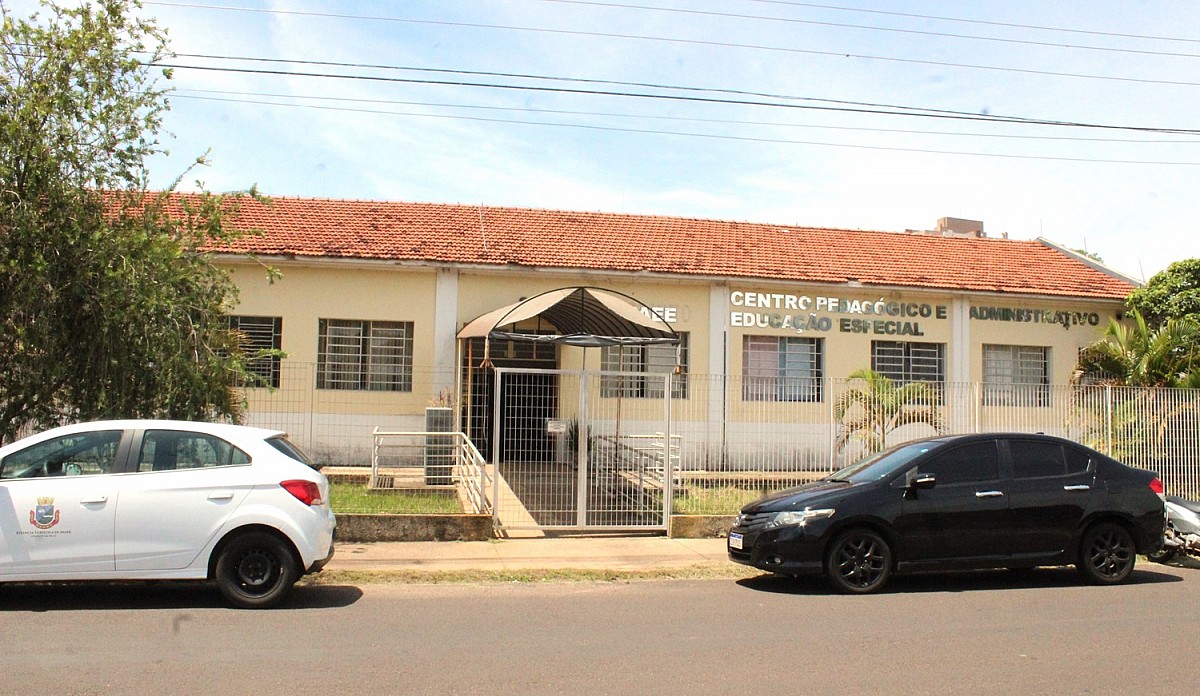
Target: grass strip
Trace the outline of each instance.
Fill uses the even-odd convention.
[[[364,484],[343,482],[330,482],[330,504],[335,513],[375,514],[462,514],[462,508],[456,496],[437,493],[414,491],[368,491]]]

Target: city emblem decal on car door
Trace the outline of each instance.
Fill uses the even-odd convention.
[[[38,497],[37,504],[34,509],[30,511],[30,523],[37,528],[42,530],[46,530],[52,528],[60,522],[61,511],[55,508],[53,497]]]

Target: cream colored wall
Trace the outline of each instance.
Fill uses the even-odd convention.
[[[965,334],[969,340],[968,359],[971,382],[982,380],[982,346],[987,343],[1051,347],[1051,383],[1064,384],[1069,378],[1078,348],[1098,338],[1121,303],[1015,299],[984,295],[958,297],[972,306],[1082,313],[1082,325],[972,319],[956,325],[954,295],[917,291],[871,291],[860,288],[824,288],[808,285],[758,284],[752,281],[729,283],[729,311],[711,311],[712,285],[709,281],[680,282],[579,273],[548,273],[520,271],[487,272],[470,270],[457,272],[456,327],[488,311],[549,290],[575,285],[596,286],[626,293],[649,306],[670,308],[675,314],[672,327],[689,335],[689,372],[705,376],[714,357],[719,366],[721,330],[727,331],[727,373],[741,376],[744,335],[823,337],[825,376],[842,380],[853,371],[870,366],[870,346],[873,339],[946,343],[946,361],[952,358],[952,346]],[[246,263],[230,265],[241,292],[236,314],[283,316],[283,349],[292,363],[315,364],[319,318],[411,321],[414,325],[414,388],[412,393],[320,390],[325,411],[419,414],[433,396],[433,329],[437,310],[435,269],[277,263],[284,276],[271,285],[262,267]],[[797,419],[829,412],[828,394],[823,403],[745,404],[735,396],[728,406],[731,419]],[[600,350],[559,347],[559,368],[599,370]],[[893,316],[890,307],[913,312],[916,316]],[[649,418],[661,405],[645,403]],[[792,297],[792,307],[774,296]]]
[[[742,375],[745,336],[773,336],[823,339],[824,375],[835,380],[844,379],[854,371],[870,367],[871,342],[875,340],[915,341],[950,344],[953,336],[952,297],[917,293],[885,292],[851,288],[825,288],[801,285],[788,286],[751,284],[730,284],[728,371],[732,375]],[[822,401],[800,403],[746,402],[735,396],[728,408],[733,420],[766,420],[775,421],[818,419],[829,414],[831,397],[825,393]],[[888,314],[889,307],[895,307],[896,315]]]
[[[960,338],[954,322],[954,296],[911,291],[871,292],[847,288],[830,290],[807,286],[781,287],[775,286],[731,285],[729,373],[741,373],[743,335],[799,336],[825,339],[825,375],[842,380],[855,370],[870,367],[871,341],[882,340],[947,343],[946,360],[951,358],[949,347]],[[1121,304],[1112,300],[1092,302],[1014,299],[1009,297],[981,296],[967,299],[971,307],[992,309],[1028,310],[1017,315],[1024,321],[969,319],[965,331],[969,343],[970,381],[983,380],[982,355],[984,344],[1043,346],[1051,348],[1051,382],[1062,384],[1069,378],[1079,348],[1099,338]],[[755,322],[803,324],[804,330],[786,327],[736,326],[735,314],[752,315]],[[808,298],[809,305],[806,310],[755,306],[765,300],[774,306],[790,295],[799,306]],[[1042,317],[1033,312],[1049,312],[1055,318],[1067,318],[1071,326],[1033,321]],[[810,328],[812,320],[828,320],[827,329]],[[917,316],[895,316],[889,311],[894,307],[902,314],[915,312]]]
[[[971,381],[983,381],[983,345],[988,344],[1050,347],[1050,384],[1067,384],[1075,367],[1079,349],[1101,338],[1116,313],[1123,309],[1118,303],[1084,303],[1068,301],[1040,300],[1036,301],[1004,300],[994,301],[977,299],[971,303],[977,314],[980,308],[1042,311],[1060,319],[1067,315],[1068,325],[1039,321],[1047,317],[1022,312],[1018,317],[1021,321],[972,318],[970,322],[971,350]]]
[[[433,396],[432,365],[432,330],[435,311],[435,274],[434,270],[414,269],[397,270],[331,266],[318,267],[299,264],[271,262],[284,275],[271,284],[261,266],[249,264],[230,265],[233,278],[239,289],[239,302],[233,314],[283,317],[282,350],[288,354],[284,362],[316,366],[319,319],[340,319],[414,322],[413,365],[413,392],[390,392],[318,390],[322,412],[394,414],[398,413],[420,413]],[[307,388],[315,389],[315,378]]]
[[[829,289],[810,286],[731,284],[728,369],[730,375],[742,374],[744,337],[755,335],[824,338],[824,374],[835,381],[847,378],[852,372],[871,366],[871,342],[878,340],[944,343],[947,380],[952,381],[953,346],[966,339],[969,382],[983,381],[983,344],[998,344],[1049,347],[1051,384],[1066,384],[1075,365],[1077,350],[1100,337],[1113,314],[1121,309],[1120,302],[1036,301],[988,296],[964,298],[969,306],[989,308],[984,315],[996,314],[991,308],[1026,310],[1012,314],[1024,321],[975,319],[955,320],[955,296],[918,291],[891,291],[882,293],[850,288]],[[816,418],[830,409],[830,396],[826,395],[821,403],[743,402],[735,396],[728,408],[733,420],[783,420],[789,418]],[[1036,322],[1032,319],[1065,319],[1071,326]]]

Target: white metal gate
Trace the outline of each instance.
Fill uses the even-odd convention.
[[[666,530],[679,464],[679,442],[671,433],[671,375],[664,374],[496,368],[494,378],[491,459],[497,471],[493,496],[495,527],[505,530]]]

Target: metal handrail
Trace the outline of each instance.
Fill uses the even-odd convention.
[[[492,503],[489,499],[487,493],[491,484],[491,477],[487,468],[487,463],[474,444],[466,434],[460,431],[386,431],[376,427],[373,431],[373,446],[369,487],[376,487],[380,480],[380,452],[387,438],[404,438],[415,439],[435,437],[452,439],[451,447],[453,456],[452,477],[454,483],[462,492],[465,499],[470,505],[474,514],[490,514],[492,510]],[[428,442],[413,447],[428,447]]]

